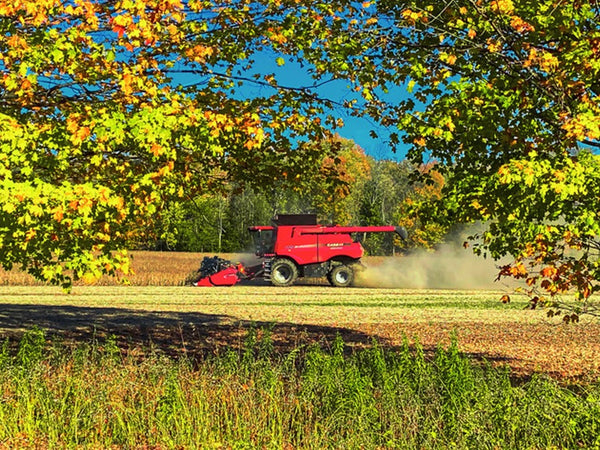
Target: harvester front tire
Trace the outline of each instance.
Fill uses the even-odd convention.
[[[272,264],[271,269],[271,283],[275,286],[285,287],[286,286],[291,286],[296,280],[298,276],[298,269],[295,263],[289,260],[285,259],[278,259]]]
[[[345,265],[338,265],[333,268],[328,276],[328,279],[333,286],[338,287],[346,287],[351,286],[354,280],[354,273],[353,269],[349,266]]]

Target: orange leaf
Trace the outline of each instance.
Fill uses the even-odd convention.
[[[558,272],[557,268],[553,266],[548,266],[541,270],[541,275],[545,277],[550,278],[554,277]]]
[[[26,232],[25,237],[25,241],[28,242],[33,239],[36,235],[36,231],[34,229],[30,229]]]
[[[112,31],[118,34],[119,38],[121,38],[124,34],[126,30],[125,27],[124,27],[120,25],[114,25],[112,29]]]
[[[54,220],[58,221],[56,222],[61,222],[63,218],[63,210],[60,206],[56,208],[53,215]]]
[[[151,153],[156,157],[157,157],[164,152],[162,146],[156,143],[153,143],[153,144],[150,150],[151,150]]]

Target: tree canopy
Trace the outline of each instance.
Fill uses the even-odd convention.
[[[402,57],[409,67],[406,80],[417,99],[428,103],[422,111],[406,102],[400,106],[399,122],[413,145],[413,159],[429,154],[449,168],[448,195],[453,204],[451,219],[461,221],[482,220],[488,225],[478,249],[497,257],[509,254],[515,258],[514,263],[503,268],[500,274],[524,279],[531,289],[532,305],[574,288],[583,300],[599,289],[600,269],[598,261],[600,226],[600,186],[598,182],[598,157],[590,152],[600,146],[600,45],[600,6],[595,2],[568,1],[564,2],[495,0],[490,2],[458,1],[445,5],[435,2],[413,2],[400,10],[391,3],[381,3],[391,20],[409,31],[384,37],[393,56]]]
[[[279,64],[285,63],[276,48],[292,37],[281,32],[281,23],[300,19],[288,14],[284,2],[145,0],[94,1],[87,0],[0,0],[0,261],[6,270],[18,264],[36,277],[68,286],[74,278],[96,279],[103,273],[129,272],[124,243],[132,236],[150,232],[155,215],[169,199],[192,197],[198,193],[219,191],[228,179],[255,186],[277,182],[300,183],[302,174],[313,170],[322,161],[322,150],[305,144],[323,137],[326,126],[334,128],[336,120],[321,113],[328,104],[317,98],[314,85],[281,87],[275,75],[254,70],[254,54],[265,52]],[[263,87],[257,96],[238,93],[249,80]],[[304,22],[317,20],[309,14]]]
[[[436,2],[414,2],[399,11],[392,3],[382,4],[392,20],[411,32],[385,36],[393,55],[403,58],[410,67],[406,81],[418,100],[432,99],[422,111],[405,102],[401,107],[400,123],[413,145],[413,158],[429,153],[449,168],[448,193],[454,205],[452,219],[463,221],[482,220],[488,225],[478,249],[496,258],[510,253],[516,260],[503,268],[500,274],[524,279],[531,288],[532,305],[574,288],[583,300],[599,289],[600,271],[597,255],[600,231],[600,186],[598,182],[598,157],[590,152],[600,146],[600,58],[600,6],[595,2],[568,1],[564,2],[495,0],[490,2],[456,1],[444,6]]]

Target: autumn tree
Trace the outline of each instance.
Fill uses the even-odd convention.
[[[414,169],[412,173],[418,175],[419,181],[412,181],[410,190],[399,203],[395,217],[398,223],[407,230],[406,248],[410,249],[422,248],[431,250],[441,243],[449,232],[452,224],[446,217],[447,213],[443,191],[445,181],[442,175],[437,169],[435,164],[426,164]]]
[[[524,279],[530,287],[533,305],[573,288],[584,301],[599,289],[600,269],[597,256],[600,245],[598,159],[592,150],[600,146],[599,63],[600,50],[599,7],[596,2],[540,0],[365,1],[361,4],[339,0],[318,3],[293,0],[205,2],[173,0],[68,1],[58,0],[0,0],[0,244],[2,267],[23,266],[39,278],[67,284],[77,276],[92,280],[101,274],[127,270],[127,258],[120,252],[129,236],[152,230],[152,220],[167,200],[215,190],[230,178],[261,185],[277,179],[296,184],[323,155],[310,141],[321,139],[325,128],[336,126],[336,119],[322,115],[325,109],[340,106],[319,98],[318,88],[335,79],[345,79],[356,94],[342,105],[400,130],[390,142],[410,144],[409,158],[418,165],[433,157],[444,177],[449,221],[484,221],[487,225],[477,250],[497,257],[510,253],[515,260],[501,274]],[[255,55],[269,55],[278,66],[294,62],[308,68],[315,81],[308,86],[281,86],[274,74],[255,70]],[[258,96],[243,95],[244,87],[251,81],[263,87]],[[408,96],[389,96],[397,86],[407,88]]]
[[[331,14],[328,6],[313,6],[310,11],[288,11],[286,2],[143,0],[0,0],[0,262],[6,270],[18,265],[40,279],[67,286],[77,277],[92,282],[102,274],[128,273],[129,267],[125,244],[153,232],[153,221],[167,202],[216,191],[230,179],[250,185],[264,184],[282,177],[284,182],[302,183],[301,175],[323,157],[318,150],[305,144],[323,136],[325,126],[335,126],[335,120],[322,113],[329,103],[319,100],[315,85],[281,87],[275,75],[254,70],[254,55],[263,54],[280,65],[287,63],[277,50],[293,37],[290,26],[297,22],[314,23]],[[250,81],[262,87],[258,95],[239,95]],[[312,45],[301,36],[294,37],[296,45]]]
[[[353,141],[337,135],[320,141],[313,144],[323,149],[322,153],[326,155],[322,160],[319,168],[310,177],[310,185],[302,189],[304,194],[309,200],[313,211],[317,213],[321,221],[332,224],[347,225],[358,218],[359,197],[363,185],[371,176],[371,164],[363,149]]]
[[[483,220],[488,226],[475,250],[497,257],[510,253],[515,263],[502,268],[501,275],[525,279],[534,305],[573,288],[584,301],[599,288],[600,268],[597,257],[600,244],[598,158],[590,150],[600,147],[599,59],[600,53],[599,5],[594,2],[568,1],[564,2],[495,0],[490,2],[455,1],[447,5],[436,2],[412,2],[401,8],[390,2],[381,2],[381,10],[390,23],[399,24],[405,32],[382,37],[389,45],[389,52],[406,60],[401,74],[417,100],[433,99],[421,112],[407,100],[399,105],[398,123],[407,133],[407,141],[413,144],[412,158],[418,160],[428,153],[450,168],[447,191],[454,213],[453,220],[466,221]]]

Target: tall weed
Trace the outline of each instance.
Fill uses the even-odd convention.
[[[274,351],[270,330],[251,330],[240,347],[229,349],[200,361],[175,360],[149,352],[142,357],[118,349],[115,338],[73,348],[47,342],[42,330],[35,329],[25,334],[13,356],[7,343],[0,354],[0,395],[0,442],[11,448],[67,447],[250,448],[497,448],[598,447],[600,443],[600,385],[585,385],[575,390],[562,387],[544,375],[535,376],[529,382],[513,385],[509,370],[474,364],[458,350],[457,340],[429,355],[421,345],[405,343],[398,349],[384,348],[374,340],[368,348],[352,351],[339,336],[329,344],[299,347],[284,355]]]

